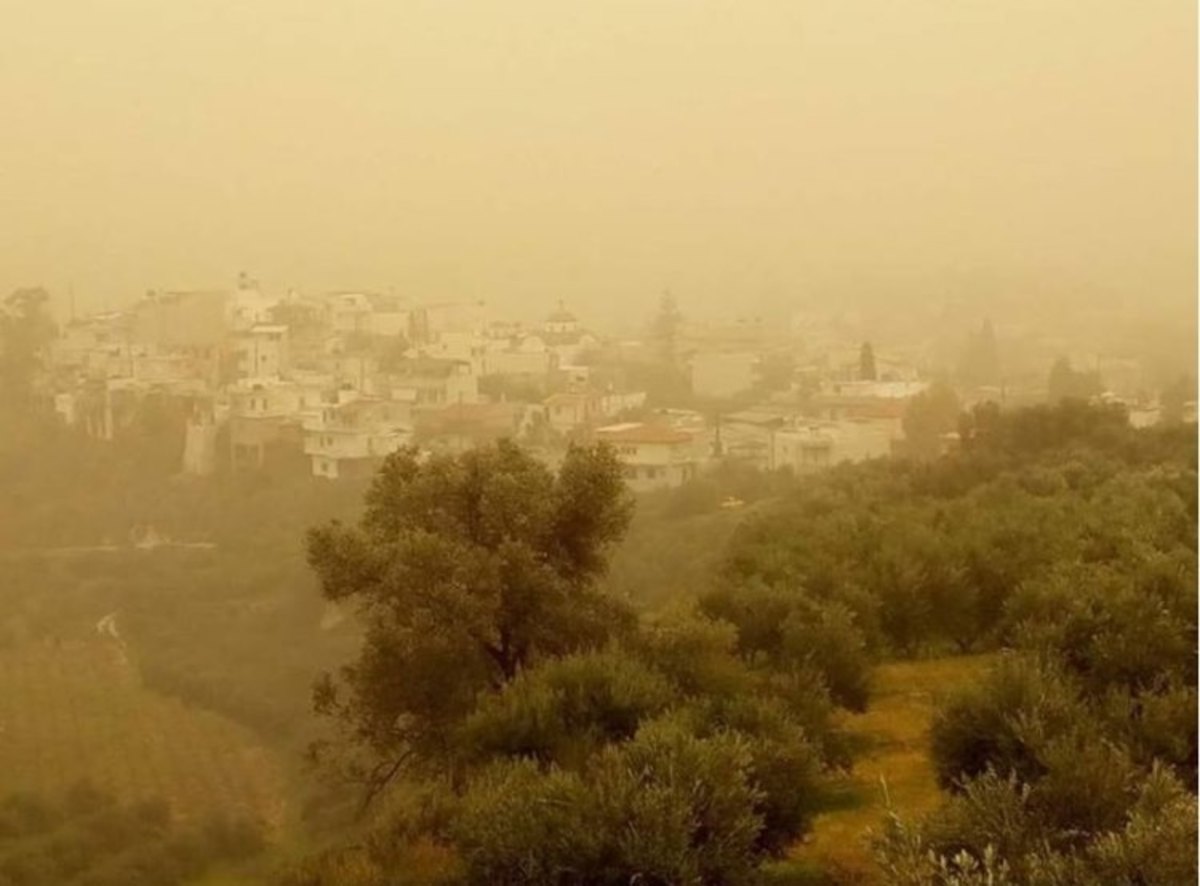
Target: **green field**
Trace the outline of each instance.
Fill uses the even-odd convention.
[[[95,639],[24,642],[0,652],[0,795],[20,790],[54,797],[84,779],[126,801],[160,796],[169,802],[174,813],[184,821],[212,813],[257,818],[272,832],[280,828],[284,811],[282,778],[276,760],[249,730],[211,712],[193,708],[145,689],[117,640],[99,636]]]
[[[799,882],[839,884],[874,884],[878,882],[869,846],[870,834],[882,826],[888,807],[908,817],[918,816],[936,806],[940,796],[929,755],[929,729],[937,696],[975,680],[995,658],[981,655],[886,663],[875,669],[871,703],[866,713],[846,715],[844,726],[861,749],[852,771],[835,785],[831,807],[817,817],[812,831],[782,866],[780,873],[794,871]]]

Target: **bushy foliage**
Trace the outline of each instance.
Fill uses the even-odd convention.
[[[294,868],[284,879],[288,883],[389,882],[423,845],[441,847],[455,863],[431,873],[426,882],[513,883],[748,883],[763,860],[781,852],[807,828],[820,797],[823,771],[836,760],[837,735],[820,667],[821,643],[845,638],[849,615],[831,607],[800,611],[788,624],[778,662],[752,662],[739,651],[737,626],[682,608],[635,622],[611,618],[600,631],[580,630],[600,609],[593,580],[603,568],[603,543],[622,527],[623,500],[613,493],[607,453],[575,451],[557,477],[504,445],[495,451],[421,464],[405,453],[391,459],[368,495],[366,518],[356,531],[334,525],[310,537],[310,552],[328,595],[361,599],[367,638],[358,661],[342,673],[353,692],[347,714],[358,741],[383,759],[389,751],[415,763],[405,790],[425,792],[431,802],[383,820],[362,854],[328,853]],[[335,708],[332,690],[319,689],[317,702]]]
[[[1046,581],[1046,574],[1076,561],[1126,574],[1145,573],[1161,586],[1153,594],[1172,596],[1168,613],[1184,612],[1190,605],[1185,588],[1195,586],[1196,440],[1173,430],[1134,431],[1121,411],[1068,401],[1055,408],[1041,407],[1009,413],[979,407],[964,426],[964,451],[928,464],[897,462],[837,468],[798,487],[777,505],[752,515],[733,535],[712,597],[764,597],[758,584],[780,594],[836,602],[852,614],[853,623],[874,655],[983,650],[1018,642],[1019,614],[1004,615],[1010,599],[1026,584]],[[769,616],[757,615],[769,632],[779,632]]]
[[[409,805],[382,823],[357,855],[338,852],[307,860],[286,873],[282,882],[292,886],[332,886],[346,882],[375,886],[390,882],[507,884],[752,883],[761,860],[788,847],[811,818],[822,762],[800,728],[770,702],[729,700],[725,707],[683,706],[639,721],[635,732],[621,740],[594,745],[592,754],[569,753],[561,760],[520,752],[496,753],[463,776],[457,789],[444,781],[427,784],[427,801]],[[432,856],[443,863],[421,867],[420,859]],[[523,695],[516,680],[504,691]]]
[[[960,409],[958,398],[953,388],[944,382],[936,382],[926,390],[912,398],[904,413],[903,422],[906,449],[911,456],[921,458],[933,457],[941,453],[941,436],[955,430]]]
[[[629,519],[630,505],[615,456],[608,448],[571,449],[557,475],[510,442],[495,447],[422,460],[412,448],[390,455],[367,493],[365,514],[357,528],[333,523],[308,533],[308,556],[328,600],[356,603],[365,623],[365,641],[357,662],[318,684],[315,697],[318,710],[343,722],[353,742],[377,762],[370,779],[389,778],[412,751],[427,763],[451,753],[447,737],[472,709],[477,692],[504,685],[537,659],[601,645],[623,624],[624,607],[595,587],[607,546],[619,538]]]
[[[903,840],[886,843],[885,864],[924,865],[933,882],[952,882],[942,869],[961,870],[960,857],[975,866],[999,858],[1013,883],[1179,883],[1194,880],[1197,812],[1194,794],[1196,779],[1195,565],[1177,549],[1162,553],[1135,537],[1122,536],[1119,554],[1058,564],[1043,577],[1025,582],[1005,608],[1019,652],[1006,656],[982,682],[947,700],[934,718],[931,746],[939,778],[958,795],[920,828],[917,856]]]
[[[497,694],[484,698],[465,728],[464,747],[493,760],[522,760],[541,765],[557,775],[546,786],[560,790],[571,773],[583,779],[614,749],[639,747],[669,722],[674,733],[690,735],[699,742],[736,738],[744,758],[741,775],[754,792],[742,814],[756,817],[755,839],[745,850],[745,865],[785,849],[807,826],[820,800],[822,771],[830,760],[825,742],[832,744],[828,701],[798,706],[760,673],[751,672],[735,654],[729,626],[694,616],[679,615],[646,627],[630,649],[577,655],[542,665],[519,677]],[[593,823],[593,838],[604,838],[604,828],[619,829],[615,819]],[[648,766],[666,765],[645,753],[640,757]],[[811,691],[824,700],[818,680],[813,682]]]
[[[763,822],[753,809],[758,798],[750,778],[751,755],[745,741],[734,735],[697,736],[685,725],[670,719],[648,722],[630,742],[605,749],[580,773],[540,769],[527,762],[503,763],[484,773],[462,799],[463,809],[452,826],[451,834],[467,869],[467,883],[522,884],[731,883],[748,882],[753,873],[754,846]]]
[[[939,782],[949,788],[993,768],[1005,774],[1014,773],[1026,779],[1036,778],[1045,768],[1039,756],[1045,741],[1067,733],[1078,724],[1085,711],[1073,684],[1059,671],[1024,657],[1007,656],[979,683],[968,687],[942,705],[936,712],[931,731],[931,751]]]
[[[708,615],[734,625],[737,630],[738,651],[749,663],[763,658],[775,671],[798,670],[819,676],[835,702],[853,710],[864,710],[868,698],[870,660],[866,653],[866,641],[853,612],[838,600],[817,600],[801,592],[790,592],[755,580],[742,585],[721,587],[701,597],[701,607]]]
[[[984,681],[946,701],[934,720],[931,745],[939,778],[960,796],[924,826],[926,838],[947,851],[966,849],[977,861],[988,847],[1009,863],[1017,882],[1042,882],[1029,879],[1030,860],[1047,848],[1074,860],[1055,860],[1052,867],[1077,867],[1101,845],[1121,846],[1121,831],[1132,823],[1138,805],[1148,789],[1178,793],[1195,784],[1196,725],[1193,687],[1130,688],[1119,671],[1102,688],[1093,669],[1044,646],[1037,652],[1006,657]],[[1194,830],[1190,847],[1174,846],[1168,856],[1176,859],[1191,851],[1194,865]],[[1190,817],[1196,816],[1195,797],[1188,797]]]
[[[967,783],[963,792],[918,827],[892,815],[875,844],[877,857],[888,882],[908,886],[988,886],[1028,884],[1043,886],[1138,886],[1144,884],[1179,886],[1196,882],[1197,801],[1171,775],[1156,767],[1136,783],[1128,786],[1122,810],[1091,828],[1061,828],[1061,796],[1046,796],[1039,802],[1037,792],[1013,775],[1005,779],[992,772]]]
[[[485,697],[464,724],[462,742],[465,752],[477,755],[521,757],[567,765],[580,761],[603,745],[631,737],[642,721],[663,712],[675,699],[674,688],[667,678],[617,650],[577,654],[549,662],[538,668],[522,673],[500,693]]]
[[[514,478],[493,493],[459,494],[489,484],[461,465],[440,464],[426,491],[423,467],[397,460],[369,499],[368,517],[357,530],[329,529],[311,548],[329,595],[365,598],[368,634],[362,657],[346,676],[367,716],[360,737],[382,736],[412,754],[442,761],[418,786],[431,800],[379,827],[359,854],[311,861],[296,884],[369,883],[732,883],[753,881],[763,861],[783,853],[808,826],[821,799],[824,771],[848,761],[834,707],[861,709],[869,702],[869,665],[880,656],[1005,649],[989,676],[941,704],[931,731],[934,764],[949,801],[920,825],[895,819],[880,841],[880,860],[889,883],[1175,882],[1190,856],[1188,828],[1166,818],[1195,813],[1195,604],[1195,441],[1172,432],[1133,432],[1115,411],[1068,403],[1013,415],[980,408],[962,423],[963,452],[930,462],[897,462],[838,468],[788,489],[781,503],[757,505],[736,531],[720,569],[694,610],[682,606],[596,632],[574,629],[596,611],[586,604],[564,615],[559,602],[586,600],[603,565],[603,545],[563,546],[561,535],[605,536],[585,507],[560,520],[553,478],[504,453],[489,471]],[[530,638],[509,668],[486,648],[497,636],[494,601],[520,602],[514,635]],[[582,481],[567,498],[585,503],[596,488]],[[441,860],[414,880],[419,856]],[[495,506],[494,516],[474,512],[463,502]],[[416,714],[427,719],[427,731],[408,731]]]
[[[167,804],[159,799],[126,804],[86,783],[73,786],[63,797],[47,798],[24,794],[9,795],[0,800],[0,882],[8,886],[112,886],[119,884],[170,886],[190,881],[215,865],[242,861],[258,855],[265,846],[261,827],[255,822],[214,817],[192,824],[175,821]]]

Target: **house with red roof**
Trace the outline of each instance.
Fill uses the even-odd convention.
[[[622,463],[626,481],[633,490],[638,491],[677,486],[697,475],[702,459],[702,442],[696,434],[667,425],[636,422],[628,422],[606,426],[596,429],[594,437],[599,442],[606,442],[614,447]]]

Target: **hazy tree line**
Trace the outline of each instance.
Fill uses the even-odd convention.
[[[215,816],[194,822],[182,822],[173,817],[169,804],[156,798],[123,805],[103,791],[85,783],[76,785],[59,799],[26,794],[11,794],[0,799],[0,883],[8,886],[172,886],[193,880],[217,863],[244,859],[261,851],[264,841],[256,825],[246,821]]]

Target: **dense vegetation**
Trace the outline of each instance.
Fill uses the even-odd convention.
[[[749,878],[762,858],[781,852],[803,831],[818,800],[821,769],[843,759],[830,719],[832,705],[818,677],[803,661],[758,665],[738,655],[734,629],[697,613],[676,612],[638,622],[629,608],[597,586],[607,550],[625,530],[632,509],[615,456],[608,448],[572,449],[557,476],[513,445],[422,461],[410,450],[391,457],[367,494],[367,510],[358,528],[334,523],[309,534],[309,554],[329,598],[355,601],[366,624],[366,642],[356,662],[317,688],[317,708],[342,722],[353,757],[348,770],[366,782],[370,797],[399,776],[408,780],[402,796],[422,799],[390,811],[363,852],[349,858],[335,851],[300,867],[289,878],[295,883],[390,882],[434,846],[449,863],[427,879],[458,878],[475,883],[517,883],[738,882]]]
[[[325,694],[321,705],[358,724],[359,747],[399,724],[420,725],[424,705],[437,704],[436,749],[418,736],[387,733],[404,760],[404,785],[358,852],[331,851],[290,872],[290,883],[391,882],[403,870],[411,882],[751,883],[763,861],[788,849],[823,806],[826,779],[849,759],[836,711],[869,706],[873,662],[887,658],[1002,650],[995,669],[941,706],[935,718],[931,754],[949,801],[925,822],[895,818],[876,846],[887,882],[1174,883],[1194,868],[1196,755],[1196,447],[1190,430],[1132,431],[1119,411],[1068,402],[1012,414],[981,407],[960,421],[961,451],[935,461],[887,462],[840,468],[801,484],[784,483],[734,529],[714,579],[695,601],[630,620],[612,599],[608,616],[533,645],[516,668],[483,664],[471,685],[437,662],[468,659],[442,642],[446,630],[505,637],[503,607],[532,586],[508,567],[482,568],[491,556],[501,565],[523,544],[551,565],[556,479],[512,449],[432,463],[397,462],[377,480],[361,530],[331,529],[313,536],[309,551],[331,597],[361,596],[373,640],[346,674],[354,693],[341,709]],[[589,513],[613,515],[605,534],[581,543],[596,571],[621,523],[600,453],[588,453],[596,477],[576,488],[597,496]],[[690,487],[658,503],[664,522],[718,512],[711,495]],[[444,544],[451,553],[464,543],[481,556],[448,553],[457,566],[424,585],[408,572]],[[423,644],[435,648],[427,663],[438,687],[431,697],[401,675],[422,671]],[[502,577],[498,585],[455,578],[461,568]],[[519,615],[552,625],[561,616],[526,608]],[[428,605],[459,614],[448,622],[422,614]],[[589,571],[574,587],[586,596],[598,572]]]
[[[908,460],[869,462],[802,479],[727,466],[677,490],[642,497],[632,514],[607,455],[578,449],[558,476],[511,446],[429,462],[398,455],[371,487],[265,474],[168,481],[169,433],[104,445],[36,420],[16,423],[0,442],[0,479],[17,497],[2,515],[0,647],[15,655],[96,641],[96,622],[112,613],[142,684],[249,725],[287,761],[315,738],[328,780],[292,772],[288,827],[309,858],[285,866],[288,884],[481,882],[754,883],[770,860],[784,858],[831,804],[830,786],[857,753],[843,729],[847,712],[872,709],[873,677],[881,661],[987,653],[995,668],[938,705],[929,752],[947,801],[922,820],[901,808],[875,841],[883,883],[1173,883],[1193,880],[1196,773],[1196,446],[1193,427],[1132,431],[1119,411],[1067,402],[1009,413],[985,406],[955,420],[962,448],[942,458],[927,457],[947,426],[944,404],[930,403],[929,444]],[[146,524],[174,540],[207,545],[138,550],[127,543]],[[317,696],[326,718],[310,718],[307,687],[322,668],[334,671]],[[365,784],[376,795],[356,827]]]
[[[0,799],[0,883],[11,886],[174,886],[191,880],[217,864],[240,861],[261,851],[263,838],[254,823],[215,816],[199,822],[182,822],[173,817],[168,803],[153,798],[134,804],[120,804],[112,796],[80,782],[61,797],[49,798],[26,794],[10,794]]]

